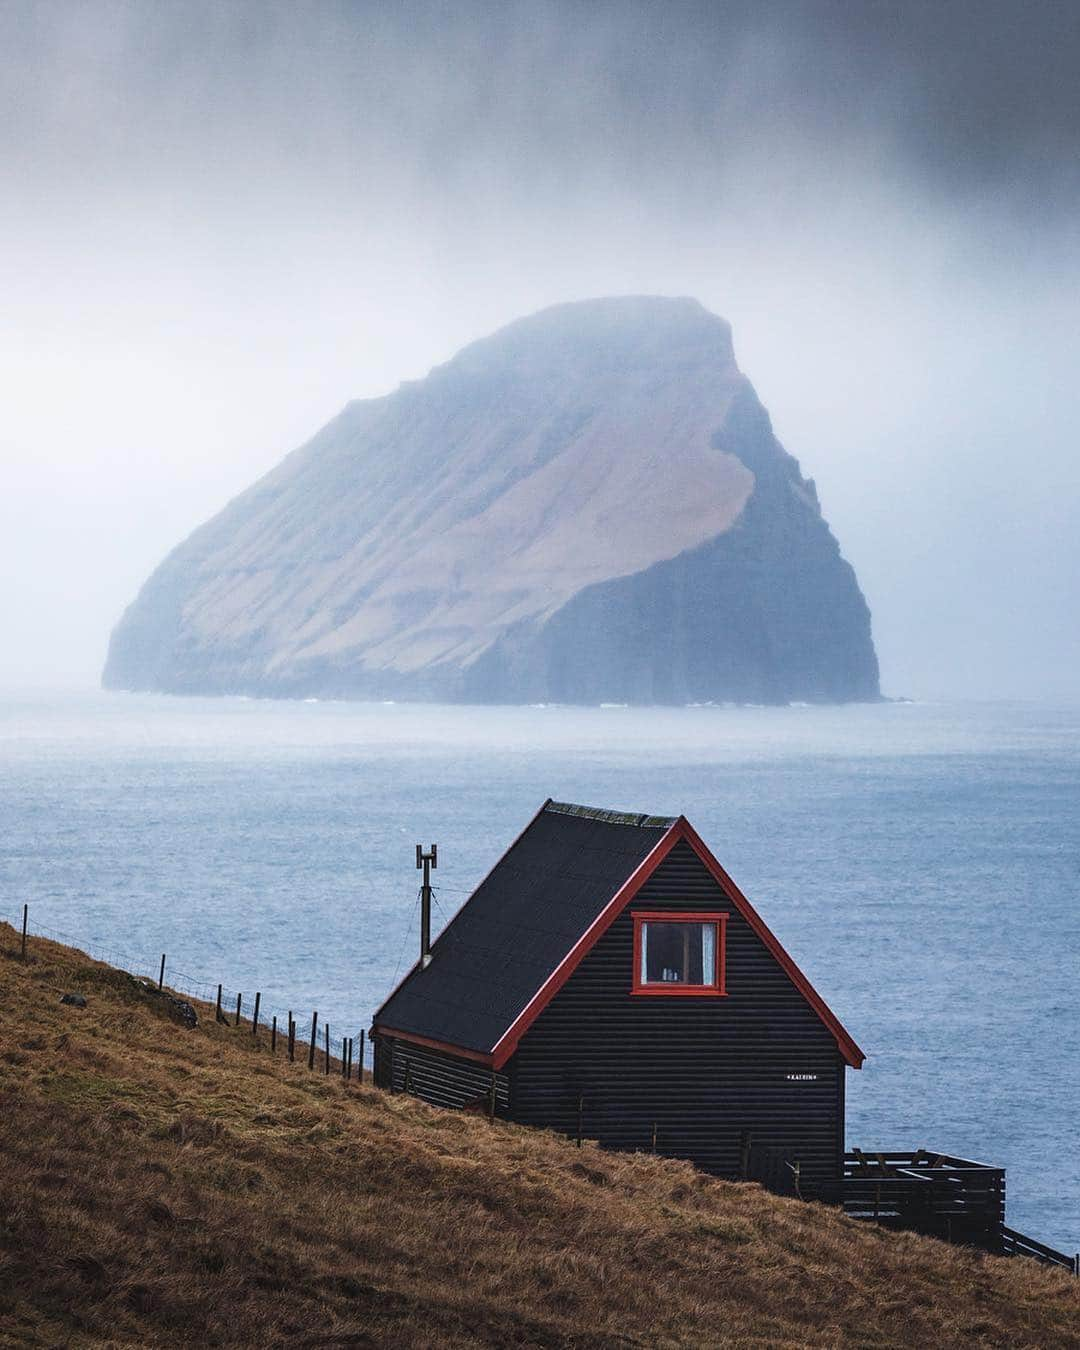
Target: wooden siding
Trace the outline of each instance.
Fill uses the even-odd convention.
[[[839,1176],[843,1158],[843,1060],[833,1037],[686,842],[680,842],[585,958],[523,1037],[509,1065],[512,1119],[575,1134],[581,1097],[584,1135],[611,1149],[650,1150],[655,1122],[658,1153],[688,1159],[716,1176],[737,1177],[742,1173],[750,1135],[755,1159],[767,1159],[774,1173],[784,1159],[799,1161],[804,1184]],[[727,911],[727,997],[632,997],[633,911]]]
[[[458,1109],[479,1103],[488,1109],[493,1071],[481,1064],[394,1037],[379,1036],[376,1043],[376,1083],[395,1092],[407,1091],[434,1105]],[[509,1081],[506,1073],[496,1073],[496,1114],[506,1116],[509,1103]]]
[[[387,1090],[391,1085],[392,1043],[388,1037],[371,1032],[371,1040],[373,1063],[373,1070],[372,1074],[374,1085]]]

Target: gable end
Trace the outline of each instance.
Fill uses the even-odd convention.
[[[753,907],[714,857],[685,817],[679,817],[616,894],[516,1018],[493,1048],[491,1062],[496,1069],[502,1068],[514,1053],[523,1035],[567,981],[587,954],[633,901],[657,870],[679,844],[686,844],[719,887],[724,896],[756,935],[798,992],[834,1038],[844,1061],[853,1068],[860,1068],[866,1057]]]

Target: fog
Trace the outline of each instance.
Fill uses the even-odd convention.
[[[111,627],[151,569],[173,545],[353,398],[384,393],[506,321],[558,300],[622,293],[691,294],[733,323],[737,354],[786,445],[817,483],[825,512],[870,601],[885,692],[916,697],[1074,699],[1080,692],[1079,420],[1080,8],[1071,3],[955,3],[469,4],[89,3],[0,6],[0,255],[3,496],[0,500],[0,685],[95,685]]]

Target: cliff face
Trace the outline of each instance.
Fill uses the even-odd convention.
[[[511,325],[385,398],[351,404],[313,439],[179,546],[152,575],[113,633],[104,679],[106,687],[174,692],[499,701],[839,701],[877,698],[878,675],[866,603],[819,510],[814,489],[773,436],[767,415],[735,363],[729,326],[693,301],[629,297],[558,306]]]

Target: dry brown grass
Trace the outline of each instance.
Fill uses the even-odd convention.
[[[7,1345],[538,1347],[710,1346],[1080,1346],[1080,1282],[1024,1260],[988,1259],[926,1239],[885,1233],[822,1209],[706,1178],[681,1163],[576,1148],[558,1137],[449,1112],[292,1066],[243,1031],[214,1026],[212,1012],[195,1032],[178,1028],[135,994],[126,978],[68,948],[34,939],[29,964],[0,956],[0,1343]],[[87,995],[85,1010],[59,1005],[67,989]],[[18,940],[0,924],[0,951],[10,954]]]

